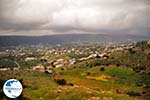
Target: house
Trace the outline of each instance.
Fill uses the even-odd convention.
[[[98,54],[92,54],[87,58],[94,58],[98,56]]]
[[[26,59],[25,57],[25,61],[29,61],[36,60],[36,58],[32,57],[27,57]]]
[[[88,59],[90,58],[84,57],[82,58],[80,58],[79,61],[89,60]]]
[[[119,47],[115,48],[115,51],[120,51],[124,50],[123,47]]]
[[[52,70],[45,70],[45,73],[50,74],[54,73],[53,72]]]
[[[99,55],[102,59],[106,59],[110,57],[109,56],[107,53],[103,53]]]
[[[21,68],[19,67],[14,67],[13,70],[19,70]]]
[[[53,66],[49,66],[47,67],[46,68],[45,73],[50,74],[54,73],[53,72]]]
[[[65,65],[64,62],[64,60],[63,59],[59,59],[55,62],[54,63],[54,64],[56,68],[61,67]]]
[[[57,68],[64,66],[63,64],[59,64],[55,65],[56,69]]]
[[[0,71],[5,71],[10,70],[10,68],[0,68]]]
[[[76,63],[76,60],[74,58],[69,60],[69,64],[72,65]]]
[[[33,70],[44,72],[45,71],[45,67],[43,65],[39,65],[34,67],[33,66]]]
[[[101,53],[99,56],[102,58],[106,55],[108,54],[106,53]]]

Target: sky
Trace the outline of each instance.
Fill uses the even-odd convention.
[[[82,34],[86,33],[91,34],[127,34],[142,35],[146,35],[150,36],[150,0],[0,0],[0,35],[27,35],[36,36],[41,35],[64,34]]]

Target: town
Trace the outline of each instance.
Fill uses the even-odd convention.
[[[86,60],[91,59],[98,57],[102,59],[107,59],[111,53],[111,52],[120,51],[131,49],[132,49],[135,47],[135,43],[111,43],[111,42],[107,44],[99,44],[91,46],[92,45],[86,46],[70,46],[66,47],[62,45],[58,44],[58,45],[54,47],[50,46],[37,45],[25,46],[20,46],[12,47],[12,49],[8,49],[6,48],[1,50],[0,52],[0,56],[6,58],[4,59],[1,58],[1,60],[5,60],[1,62],[1,63],[5,63],[6,60],[6,63],[10,62],[13,65],[5,65],[1,64],[0,66],[0,70],[10,70],[11,68],[15,70],[22,67],[19,66],[26,67],[28,67],[27,66],[32,69],[32,66],[34,70],[44,71],[45,67],[50,67],[50,69],[54,67],[58,68],[59,67],[71,65],[76,64],[74,63]]]

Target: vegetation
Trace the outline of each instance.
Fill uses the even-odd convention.
[[[22,95],[16,100],[100,100],[149,100],[150,98],[150,61],[149,63],[150,57],[150,45],[143,41],[144,42],[138,42],[134,48],[132,48],[120,51],[108,52],[109,56],[105,59],[98,58],[98,57],[85,60],[82,61],[78,60],[75,64],[69,65],[65,65],[58,68],[54,68],[52,74],[48,74],[38,71],[34,71],[29,68],[35,66],[40,63],[46,66],[48,61],[44,62],[39,60],[35,60],[24,62],[23,59],[27,57],[24,56],[16,57],[15,60],[20,63],[21,69],[17,70],[0,71],[0,100],[7,100],[8,98],[3,94],[2,87],[5,81],[11,78],[15,78],[21,81],[23,85],[24,89]],[[48,59],[55,60],[63,57],[67,60],[73,58],[78,59],[89,56],[84,54],[79,56],[75,54],[70,53],[56,56],[51,55]],[[0,63],[6,66],[6,64],[13,66],[14,63],[7,63],[3,61],[4,59],[13,62],[14,60],[14,56],[5,56],[1,55],[0,59]],[[38,56],[35,54],[29,56],[33,57]]]
[[[65,79],[56,79],[55,82],[56,80],[57,84],[62,85],[66,85],[66,83],[67,83]]]

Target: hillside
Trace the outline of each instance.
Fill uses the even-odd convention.
[[[121,35],[115,34],[117,35],[112,34],[114,35],[98,34],[65,34],[67,35],[63,34],[65,35],[57,35],[41,36],[0,36],[0,41],[1,47],[6,46],[10,46],[25,45],[29,45],[46,44],[54,45],[57,44],[76,44],[76,45],[84,44],[101,43],[116,42],[120,42],[135,41],[146,40],[150,38],[150,37],[143,36],[131,35]]]
[[[137,43],[134,48],[130,49],[122,50],[118,51],[108,52],[108,56],[104,56],[103,58],[97,56],[93,58],[83,60],[79,60],[75,63],[71,65],[64,65],[60,67],[52,66],[52,73],[45,70],[48,63],[46,61],[42,61],[42,63],[45,67],[44,68],[45,71],[37,69],[38,70],[33,70],[35,63],[32,68],[31,66],[33,62],[29,61],[21,64],[21,68],[20,69],[0,70],[0,99],[7,100],[7,97],[3,94],[2,87],[5,81],[11,78],[15,78],[21,81],[24,89],[21,97],[15,100],[38,100],[36,99],[43,100],[149,100],[150,88],[149,86],[150,82],[149,76],[150,70],[149,65],[150,67],[150,44],[147,43],[147,41],[143,41]],[[58,61],[62,61],[63,58],[70,59],[68,53],[62,55],[62,56],[53,55],[53,57],[56,57],[53,64],[54,66],[58,59]],[[93,52],[96,49],[92,49]],[[63,57],[59,59],[58,57]],[[83,50],[85,50],[85,46],[84,48]],[[80,47],[79,46],[78,51]]]

